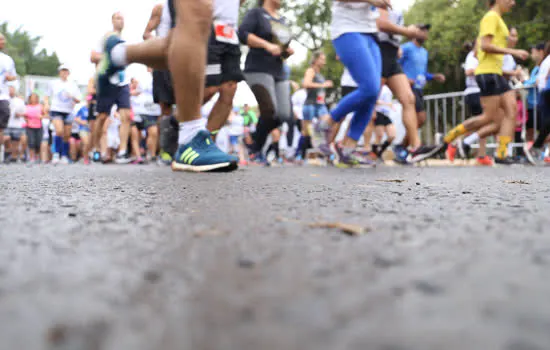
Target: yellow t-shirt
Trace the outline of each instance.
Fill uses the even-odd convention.
[[[507,26],[500,15],[494,11],[490,11],[482,18],[480,25],[479,41],[484,37],[490,35],[493,37],[492,43],[496,46],[503,48],[507,48],[507,38],[509,35],[509,31]],[[479,44],[478,55],[479,64],[475,72],[476,75],[485,74],[495,74],[502,75],[503,59],[504,55],[500,54],[487,53],[482,50]]]

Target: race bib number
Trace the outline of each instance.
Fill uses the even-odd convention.
[[[214,21],[214,28],[216,39],[219,42],[227,43],[235,45],[239,45],[239,39],[238,41],[237,33],[233,25],[229,24],[219,21]]]

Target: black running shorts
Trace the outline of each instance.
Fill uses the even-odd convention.
[[[153,94],[154,102],[158,104],[172,105],[175,104],[175,101],[171,75],[169,71],[162,70],[154,70],[153,73]]]
[[[342,98],[351,93],[357,89],[357,87],[347,86],[342,86],[341,88]]]
[[[416,112],[419,113],[424,112],[425,110],[425,105],[423,91],[420,89],[414,88],[413,86],[413,89],[412,89],[415,96],[415,100]]]
[[[483,109],[480,100],[480,93],[474,93],[465,96],[465,102],[468,107],[470,114],[471,117],[479,116],[479,115],[483,114]]]
[[[392,124],[392,120],[387,116],[384,114],[380,112],[376,112],[376,118],[374,122],[374,125],[377,126],[384,126],[384,127],[389,125]]]
[[[393,76],[403,73],[402,68],[398,61],[398,48],[388,43],[382,42],[380,44],[380,48],[382,60],[382,77],[386,79],[390,78]]]
[[[483,97],[496,96],[501,95],[507,92],[511,89],[508,82],[502,75],[494,74],[482,74],[480,75],[476,75],[476,81],[481,91],[480,96]]]
[[[239,82],[244,80],[244,76],[240,66],[241,64],[241,53],[239,45],[235,45],[227,43],[220,42],[216,40],[213,31],[208,44],[208,54],[206,72],[206,87],[210,87],[219,86],[223,83],[232,81]]]
[[[10,116],[10,104],[8,100],[0,100],[0,130],[2,130],[6,128],[7,127]]]

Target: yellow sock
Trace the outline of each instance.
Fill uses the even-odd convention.
[[[444,138],[444,142],[448,144],[450,143],[460,136],[464,135],[466,132],[466,130],[463,124],[461,124],[449,131],[445,137]]]
[[[512,139],[511,137],[507,136],[499,136],[498,138],[498,142],[497,157],[501,159],[506,158],[508,155],[508,146]]]

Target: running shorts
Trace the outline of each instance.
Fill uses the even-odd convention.
[[[413,89],[412,89],[415,96],[415,100],[416,112],[419,113],[424,112],[425,110],[425,105],[423,91],[420,89],[414,88],[413,86]]]
[[[387,79],[399,74],[402,74],[403,72],[402,68],[398,61],[398,48],[388,43],[383,42],[379,44],[382,58],[382,77]]]
[[[483,74],[479,75],[476,75],[476,81],[481,91],[480,94],[481,97],[485,97],[502,95],[510,90],[509,82],[501,75],[495,74]]]
[[[309,104],[302,107],[303,120],[308,121],[312,121],[313,119],[317,119],[325,115],[329,114],[327,107],[323,104]]]
[[[0,100],[0,130],[2,130],[6,128],[8,124],[10,116],[10,110],[9,101],[7,100]]]
[[[349,86],[342,86],[341,88],[342,98],[346,96],[351,93],[357,89],[357,87]]]
[[[108,88],[102,89],[101,93],[98,94],[97,99],[97,113],[103,113],[110,114],[111,110],[114,105],[117,105],[118,110],[123,109],[131,109],[130,100],[130,91],[128,85],[122,86],[113,85],[111,84]]]
[[[73,119],[70,113],[66,113],[62,112],[51,111],[50,114],[50,116],[52,121],[58,119],[63,121],[64,125],[70,125],[73,123]]]
[[[241,61],[241,53],[239,45],[230,44],[217,41],[213,30],[208,45],[208,52],[206,72],[206,87],[210,87],[219,86],[226,82],[239,82],[244,80],[244,76],[240,67]]]
[[[6,135],[4,136],[9,136],[11,140],[16,141],[20,141],[21,137],[25,135],[26,135],[25,129],[21,128],[6,128],[4,134]]]
[[[527,111],[528,118],[526,124],[526,128],[529,129],[534,129],[535,127],[535,121],[536,119],[536,123],[537,129],[540,129],[541,125],[541,117],[542,113],[541,112],[540,107],[536,109],[534,108],[529,108]]]
[[[28,141],[28,147],[31,149],[35,150],[39,150],[42,141],[43,131],[41,127],[39,128],[27,128],[26,133],[27,133]]]
[[[154,70],[153,73],[153,94],[154,102],[158,104],[173,105],[175,104],[174,91],[170,72],[166,70]]]
[[[465,102],[468,107],[470,114],[471,117],[478,116],[482,114],[483,114],[483,110],[480,99],[480,93],[472,93],[474,94],[469,94],[465,96]]]
[[[374,125],[377,126],[384,126],[384,127],[392,124],[392,120],[387,116],[384,114],[380,112],[376,112],[376,118],[374,122]]]
[[[80,134],[79,132],[77,133],[72,133],[71,135],[71,139],[75,140],[76,141],[80,141],[81,137],[80,139]]]

